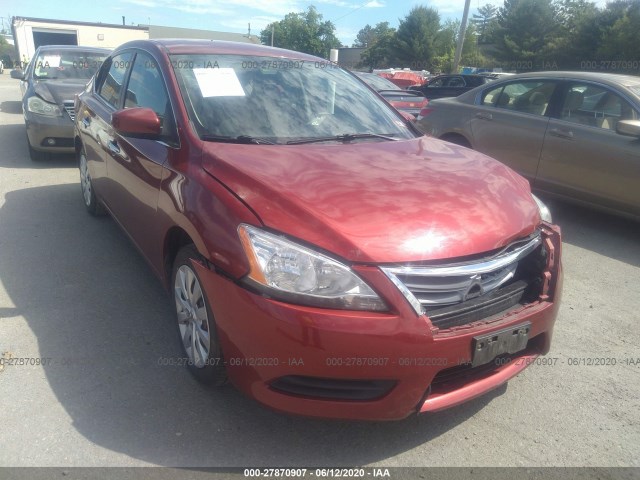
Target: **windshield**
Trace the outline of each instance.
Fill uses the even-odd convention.
[[[39,54],[35,61],[33,74],[35,79],[81,79],[86,80],[90,79],[109,54],[78,50],[65,50],[55,51],[47,50]]]
[[[385,141],[381,136],[394,139],[413,138],[414,134],[394,111],[350,74],[330,62],[230,55],[172,55],[171,60],[189,116],[201,138],[214,141],[226,138],[260,139],[262,143],[284,143],[341,136],[340,141]]]

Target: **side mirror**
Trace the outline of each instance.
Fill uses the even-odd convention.
[[[628,136],[636,137],[640,137],[640,120],[621,120],[617,122],[616,131],[618,134]]]
[[[22,70],[18,70],[16,69],[10,72],[10,77],[14,79],[24,80],[24,73]]]
[[[160,137],[161,131],[161,124],[159,119],[155,112],[149,108],[138,107],[120,110],[112,114],[111,119],[112,125],[117,132],[122,135],[137,138],[156,139]]]

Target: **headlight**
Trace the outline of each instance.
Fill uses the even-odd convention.
[[[27,101],[28,111],[41,115],[48,116],[52,117],[61,116],[61,111],[58,105],[47,102],[40,98],[35,96],[30,96]]]
[[[374,291],[346,266],[326,256],[281,237],[247,225],[240,225],[238,230],[240,238],[251,267],[245,282],[276,299],[292,303],[328,308],[374,311],[388,311],[387,306]]]
[[[552,223],[552,216],[550,211],[548,208],[539,198],[532,194],[532,196],[536,203],[537,203],[542,221],[549,223]]]

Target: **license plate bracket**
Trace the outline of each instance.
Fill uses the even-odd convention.
[[[498,356],[506,353],[513,354],[526,348],[531,328],[531,323],[527,322],[522,324],[496,331],[486,335],[474,336],[472,344],[473,349],[472,358],[472,367],[483,365],[489,363]]]

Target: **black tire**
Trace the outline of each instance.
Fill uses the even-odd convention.
[[[178,253],[175,259],[172,271],[171,286],[172,295],[174,300],[176,316],[176,326],[183,355],[187,360],[187,366],[191,374],[201,383],[211,386],[220,386],[226,383],[227,376],[214,317],[208,299],[193,265],[200,262],[200,256],[194,245],[190,244],[182,248]],[[185,321],[185,302],[189,304],[190,300],[195,300],[192,304],[202,313],[202,307],[206,313],[206,323],[197,315],[192,315]],[[209,345],[206,345],[199,333],[194,336],[196,331],[203,332],[208,332]],[[194,296],[189,299],[183,294],[185,285]],[[181,275],[178,286],[176,283],[178,275]],[[192,277],[185,275],[189,271]],[[202,350],[208,351],[203,355]],[[193,282],[198,283],[196,288]],[[201,295],[197,294],[200,288]],[[197,311],[194,307],[193,312]]]
[[[85,206],[89,214],[96,217],[106,215],[106,210],[102,204],[97,198],[91,182],[91,178],[87,166],[86,154],[83,147],[78,150],[77,154],[79,171],[80,171],[80,186]]]
[[[441,138],[442,140],[462,146],[467,148],[472,149],[471,145],[463,136],[459,135],[448,135],[450,136],[445,136]]]

